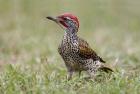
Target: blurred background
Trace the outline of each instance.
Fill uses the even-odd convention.
[[[140,49],[140,7],[140,0],[0,0],[0,65],[11,63],[40,63],[42,58],[47,59],[49,63],[56,65],[59,67],[65,66],[61,58],[57,52],[57,48],[63,36],[64,32],[59,26],[45,18],[47,16],[56,16],[61,14],[65,12],[69,12],[75,14],[79,19],[80,23],[80,27],[78,35],[87,40],[91,47],[96,50],[97,53],[107,61],[113,65],[115,61],[120,67],[129,66],[135,66],[139,65]]]

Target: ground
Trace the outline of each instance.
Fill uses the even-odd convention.
[[[140,94],[140,53],[140,14],[139,10],[140,6],[140,1],[138,0],[97,0],[82,1],[76,0],[55,0],[57,1],[49,0],[8,0],[0,0],[0,66],[0,94],[67,94],[105,94]],[[96,50],[99,55],[106,60],[108,65],[113,68],[115,72],[111,75],[103,74],[103,77],[98,77],[97,81],[91,80],[86,80],[83,78],[87,75],[83,72],[80,78],[79,78],[78,74],[75,74],[72,80],[68,81],[66,79],[67,72],[63,61],[57,51],[57,48],[62,38],[64,32],[59,26],[45,18],[47,16],[53,16],[58,15],[65,12],[69,12],[73,13],[78,16],[80,23],[80,28],[78,34],[80,36],[84,39],[87,40],[91,47]]]

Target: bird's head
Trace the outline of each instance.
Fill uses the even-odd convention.
[[[65,13],[63,14],[62,14],[58,16],[54,17],[50,16],[46,17],[46,18],[55,22],[60,25],[64,28],[67,29],[71,29],[71,28],[76,30],[77,32],[79,27],[79,22],[77,17],[70,13]]]

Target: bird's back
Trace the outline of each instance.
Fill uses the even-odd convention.
[[[98,61],[97,60],[103,63],[105,63],[105,62],[102,58],[98,56],[96,52],[93,50],[92,49],[87,42],[88,41],[83,40],[82,38],[78,38],[78,42],[79,44],[78,49],[79,47],[79,53],[80,57],[88,59],[93,59],[94,61]]]

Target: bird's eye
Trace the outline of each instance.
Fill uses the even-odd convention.
[[[62,19],[67,20],[67,18],[65,17]]]

